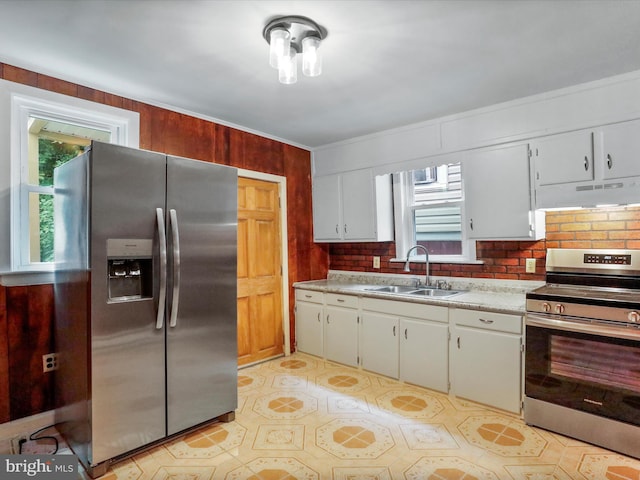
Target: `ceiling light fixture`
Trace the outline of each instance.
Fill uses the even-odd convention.
[[[313,77],[321,75],[322,69],[322,59],[319,50],[321,42],[327,35],[327,30],[309,18],[301,16],[285,16],[274,18],[268,22],[263,31],[263,36],[270,45],[269,62],[272,67],[278,69],[280,83],[287,84],[297,83],[297,55],[302,53],[302,71],[305,76]]]

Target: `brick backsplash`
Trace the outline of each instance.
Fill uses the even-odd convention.
[[[572,211],[555,211],[546,213],[546,239],[548,248],[617,248],[640,249],[640,207],[611,207],[607,208],[584,209]]]
[[[538,241],[478,241],[476,246],[477,257],[483,264],[459,264],[437,263],[431,264],[431,274],[439,276],[467,277],[524,280],[544,280],[546,252],[546,248],[619,248],[640,249],[640,207],[610,207],[602,208],[554,211],[546,211],[546,239]],[[403,273],[403,263],[390,263],[391,259],[396,257],[395,242],[372,242],[370,243],[353,243],[331,244],[329,250],[329,269],[340,270],[385,273]],[[536,274],[525,273],[525,261],[528,257],[537,259]],[[423,274],[424,266],[420,264],[411,264],[411,274]],[[372,264],[372,256],[380,256],[380,269],[373,269]]]

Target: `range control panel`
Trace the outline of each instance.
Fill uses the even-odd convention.
[[[611,274],[637,277],[640,281],[640,249],[567,249],[547,248],[546,268],[547,272],[578,273],[603,275]]]
[[[631,255],[609,254],[602,254],[584,253],[584,264],[594,264],[617,265],[631,265]]]

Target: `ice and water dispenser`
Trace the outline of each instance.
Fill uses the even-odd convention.
[[[152,239],[107,239],[108,281],[108,301],[117,302],[136,300],[152,297],[153,282],[152,277]]]

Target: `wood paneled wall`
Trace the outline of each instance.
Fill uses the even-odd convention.
[[[10,413],[12,419],[32,415],[53,408],[53,372],[45,374],[43,370],[42,355],[54,352],[53,331],[53,285],[37,285],[35,286],[11,287],[6,289],[7,315],[7,329],[10,391]]]
[[[294,282],[326,277],[328,266],[328,246],[313,244],[312,227],[310,153],[303,149],[191,116],[79,85],[6,64],[0,63],[0,78],[91,101],[138,112],[140,116],[140,148],[286,177],[287,181],[289,273],[291,343],[295,341],[294,309],[294,294],[292,286]],[[53,317],[52,304],[52,286],[0,288],[0,422],[16,419],[52,408],[50,377],[41,375],[43,348],[52,348],[51,339]]]
[[[9,367],[9,349],[7,323],[7,318],[6,289],[0,285],[0,424],[9,421],[10,417],[10,390]]]

